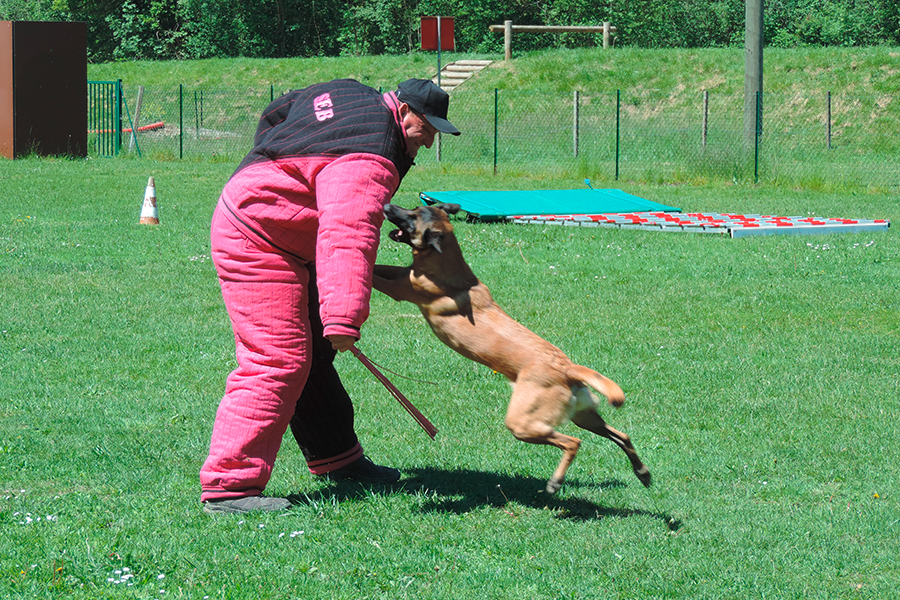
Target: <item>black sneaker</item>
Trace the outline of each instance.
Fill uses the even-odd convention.
[[[400,480],[401,474],[399,470],[374,464],[371,460],[363,456],[347,466],[325,473],[324,476],[336,481],[348,480],[371,483],[392,483]]]
[[[239,498],[230,498],[219,500],[212,500],[204,503],[204,512],[212,514],[221,513],[247,513],[255,511],[274,512],[283,511],[289,509],[292,505],[286,498],[276,498],[257,496],[248,496]]]

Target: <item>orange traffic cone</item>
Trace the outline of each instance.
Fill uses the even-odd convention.
[[[154,177],[150,176],[148,181],[139,222],[141,224],[159,224],[157,202]]]

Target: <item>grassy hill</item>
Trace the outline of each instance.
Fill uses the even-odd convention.
[[[673,49],[655,50],[624,48],[612,49],[552,50],[523,54],[506,63],[501,56],[476,56],[442,53],[442,65],[465,57],[495,59],[495,64],[464,85],[477,89],[603,92],[613,90],[656,90],[672,92],[703,90],[731,93],[743,90],[743,47],[713,49]],[[390,88],[407,77],[432,77],[436,71],[437,61],[435,53],[417,53],[411,55],[289,59],[218,59],[187,61],[108,63],[88,65],[88,77],[93,80],[122,79],[126,86],[169,87],[185,84],[208,89],[240,87],[279,86],[300,87],[329,79],[351,77],[376,87]],[[766,49],[764,56],[764,88],[766,92],[779,93],[810,89],[865,93],[896,94],[900,89],[900,48],[875,47],[871,48],[832,48]]]

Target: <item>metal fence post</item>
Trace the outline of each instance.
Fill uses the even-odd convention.
[[[757,91],[756,94],[756,118],[755,135],[754,170],[754,179],[755,183],[759,183],[759,148],[761,133],[761,92]]]
[[[179,84],[179,159],[183,158],[183,129],[184,131],[183,122],[183,84]]]
[[[705,150],[707,146],[708,124],[708,115],[709,95],[709,91],[705,90],[703,94],[703,101],[702,124],[702,132],[701,136],[702,140],[702,146]]]
[[[437,21],[436,23],[437,33],[437,86],[441,88],[441,72],[442,68],[441,63],[441,16],[439,15],[436,17]]]
[[[144,86],[138,86],[134,119],[132,125],[132,132],[130,138],[129,151],[137,146],[139,157],[140,155],[140,150],[137,144],[137,135],[140,124],[140,114],[142,106],[144,90]],[[126,110],[127,108],[127,102],[126,104]]]
[[[495,87],[494,106],[494,146],[493,167],[493,171],[496,176],[497,173],[498,151],[498,98],[499,90]]]
[[[118,79],[116,82],[114,94],[115,94],[115,113],[114,120],[115,129],[114,133],[115,155],[119,155],[122,144],[122,132],[123,128],[122,119],[123,89],[122,80]]]
[[[132,121],[130,110],[128,107],[127,101],[124,101],[124,92],[123,95],[123,105],[125,109],[125,115],[128,119],[131,133],[131,139],[130,141],[129,152],[136,147],[139,158],[141,156],[141,152],[136,137],[136,133],[138,129],[137,120]]]
[[[615,162],[615,180],[618,181],[619,177],[619,168],[620,146],[620,90],[617,90],[616,95],[616,139]]]
[[[200,127],[199,116],[199,111],[198,92],[196,89],[194,93],[195,123],[195,132],[196,138],[194,139],[199,139],[199,131]]]
[[[578,157],[579,149],[579,91],[575,89],[573,103],[574,103],[573,124],[573,154],[576,159]]]
[[[831,148],[832,123],[831,114],[831,91],[827,91],[827,96],[826,119],[826,139],[827,149],[830,150]]]

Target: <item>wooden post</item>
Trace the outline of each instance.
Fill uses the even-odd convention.
[[[746,0],[745,17],[745,75],[744,98],[744,139],[747,144],[755,143],[757,135],[762,132],[762,111],[763,107],[761,94],[763,90],[763,0]]]
[[[604,22],[602,26],[560,26],[526,25],[513,25],[512,21],[506,20],[503,25],[489,25],[489,32],[499,33],[503,31],[505,39],[504,41],[505,49],[505,60],[511,60],[511,38],[513,33],[580,33],[603,34],[603,47],[606,48],[611,44],[611,35],[617,32],[617,28],[608,22]]]
[[[573,130],[573,154],[576,159],[578,157],[579,149],[579,91],[575,89],[574,94]]]
[[[504,23],[504,44],[505,60],[507,61],[511,60],[511,49],[512,27],[512,21],[507,19]]]

